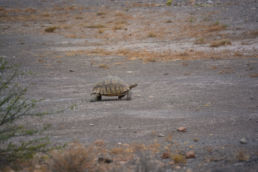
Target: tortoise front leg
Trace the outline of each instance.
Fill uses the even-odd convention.
[[[99,93],[96,97],[97,102],[98,101],[101,101],[102,99],[102,97]]]
[[[127,100],[131,100],[132,94],[131,90],[130,92],[129,90],[127,93]]]
[[[92,94],[91,102],[100,101],[102,97],[101,96],[100,94],[94,94],[93,96]]]

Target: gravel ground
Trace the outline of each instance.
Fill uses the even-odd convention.
[[[156,141],[163,145],[167,144],[167,138],[171,136],[178,149],[184,151],[195,150],[196,158],[188,160],[180,169],[173,168],[169,171],[185,171],[189,168],[193,171],[258,171],[258,66],[257,54],[258,42],[258,14],[257,10],[258,4],[256,0],[226,0],[195,1],[173,1],[172,6],[166,6],[164,1],[82,0],[67,1],[63,0],[48,1],[38,0],[14,1],[0,0],[1,13],[0,20],[0,55],[12,63],[19,64],[20,71],[26,73],[18,78],[20,85],[28,88],[28,97],[35,99],[42,99],[38,106],[38,110],[53,112],[62,109],[66,109],[61,113],[56,113],[39,118],[24,119],[21,123],[32,124],[34,128],[47,124],[51,128],[42,134],[49,136],[52,144],[61,144],[77,141],[86,145],[99,139],[103,140],[110,146],[114,146],[120,143],[140,143],[149,144]],[[128,83],[138,83],[137,87],[133,89],[133,97],[131,101],[106,98],[100,102],[89,102],[91,90],[95,83],[108,75],[115,75],[120,77]],[[227,39],[230,43],[212,47],[213,42]],[[248,157],[241,161],[236,157],[241,151]],[[183,134],[177,131],[177,127],[186,127],[187,131]],[[46,32],[46,28],[56,26],[53,32]],[[247,144],[239,143],[242,138],[246,138]]]

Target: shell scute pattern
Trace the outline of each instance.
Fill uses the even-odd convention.
[[[131,94],[132,94],[130,90],[138,85],[136,84],[129,85],[120,79],[120,78],[112,76],[110,76],[95,85],[92,91],[91,95],[93,96],[92,101],[96,101],[101,100],[101,97],[104,96],[118,96],[118,99],[120,99],[125,96],[127,96],[127,100],[130,100],[131,98]]]
[[[112,77],[110,77],[105,80],[98,83],[93,89],[93,93],[100,94],[106,96],[118,96],[129,90],[129,86],[121,80],[118,78]]]

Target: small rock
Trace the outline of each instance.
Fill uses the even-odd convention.
[[[184,127],[180,127],[176,129],[178,130],[176,131],[182,132],[186,132],[186,128]]]
[[[247,142],[246,138],[241,138],[240,141],[241,144],[247,144]]]
[[[93,126],[95,125],[91,123],[88,125]]]
[[[195,152],[193,151],[188,151],[186,154],[186,158],[195,158]]]
[[[69,70],[69,72],[74,72],[74,70]]]
[[[158,137],[165,137],[165,135],[161,133],[160,134],[159,132]]]
[[[166,75],[165,76],[169,74],[170,73],[165,73],[162,75]]]
[[[118,141],[118,145],[121,145],[123,143],[119,142]]]

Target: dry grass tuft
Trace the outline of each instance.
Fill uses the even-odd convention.
[[[112,148],[111,151],[112,154],[121,154],[125,153],[125,148],[121,147],[114,147],[116,148]]]
[[[152,32],[149,32],[147,36],[151,38],[154,38],[158,36],[154,33]]]
[[[105,28],[105,26],[100,24],[96,24],[98,25],[90,25],[86,27],[89,28],[94,29]]]
[[[197,44],[205,44],[205,40],[202,36],[201,38],[196,39],[194,43]]]
[[[177,163],[186,163],[186,159],[184,155],[178,154],[173,154],[171,157],[174,162]]]
[[[109,66],[105,64],[101,64],[97,67],[104,69],[109,69]]]
[[[97,12],[96,15],[99,16],[103,16],[107,13],[101,12]]]
[[[239,151],[236,156],[236,159],[239,161],[248,161],[250,159],[250,155],[242,151]]]
[[[51,33],[55,31],[57,28],[56,26],[51,26],[46,28],[45,27],[45,32]]]
[[[250,31],[250,35],[256,37],[254,38],[258,37],[258,30],[252,30],[254,31]]]
[[[94,171],[95,165],[94,154],[93,150],[89,148],[85,148],[83,145],[79,144],[73,144],[71,147],[66,150],[62,151],[55,151],[51,153],[50,171],[61,172],[69,172],[73,171],[80,172],[84,172],[86,168],[89,171]]]
[[[124,28],[123,25],[118,25],[120,24],[116,25],[111,29],[116,30],[122,30]]]
[[[217,22],[217,23],[214,24],[209,26],[207,29],[208,32],[216,32],[221,31],[226,29],[228,27],[226,25],[222,25]]]
[[[222,46],[231,45],[231,41],[227,39],[222,39],[220,40],[216,40],[210,43],[210,47],[217,47]]]
[[[105,145],[105,144],[104,140],[99,140],[101,139],[97,140],[94,142],[94,145],[99,146],[100,146],[100,147]]]
[[[258,77],[258,73],[255,73],[248,75],[252,78],[257,78]]]

